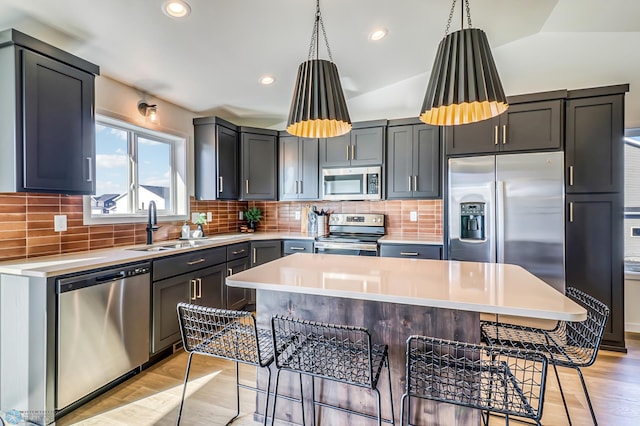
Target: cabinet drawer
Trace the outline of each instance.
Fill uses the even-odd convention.
[[[297,253],[313,253],[313,241],[309,240],[310,241],[304,240],[285,240],[283,243],[283,251],[284,255],[287,255]]]
[[[226,247],[218,247],[212,249],[197,251],[160,259],[153,262],[153,281],[154,281],[186,273],[226,262]]]
[[[249,256],[250,246],[249,242],[242,242],[244,243],[239,243],[226,246],[226,260],[229,261],[242,258]]]
[[[380,244],[380,256],[385,257],[411,258],[424,259],[441,259],[442,246],[436,245],[408,244]]]

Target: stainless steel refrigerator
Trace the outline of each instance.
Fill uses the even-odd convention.
[[[448,227],[449,259],[518,264],[545,281],[560,291],[564,292],[564,155],[561,151],[540,153],[511,154],[456,158],[449,159],[448,178]]]

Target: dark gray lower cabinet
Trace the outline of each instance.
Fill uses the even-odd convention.
[[[230,287],[225,285],[224,287],[226,295],[226,305],[227,309],[239,310],[246,306],[249,302],[250,291],[248,289],[236,287]],[[248,256],[243,258],[237,259],[227,263],[227,276],[230,276],[236,273],[249,269],[249,260]]]
[[[297,253],[313,253],[313,240],[283,240],[283,252],[284,256]]]
[[[192,288],[191,298],[192,302],[200,305],[215,308],[224,308],[226,304],[223,297],[226,274],[227,273],[225,264],[215,266],[201,270],[194,274],[195,285]],[[196,292],[194,301],[194,288]]]
[[[623,220],[621,215],[623,199],[623,194],[587,194],[575,195],[567,194],[566,252],[566,285],[582,290],[603,302],[610,308],[611,313],[603,337],[603,345],[614,347],[624,348],[623,257]]]
[[[380,245],[380,256],[383,257],[409,258],[422,259],[433,259],[440,260],[442,255],[442,246],[438,245],[412,244],[396,244],[384,243]]]
[[[181,276],[171,278],[159,281],[153,283],[152,292],[152,319],[151,342],[150,352],[154,354],[180,340],[180,332],[176,308],[177,304],[181,302],[186,302],[189,300],[191,284],[189,279]]]
[[[251,242],[251,267],[260,265],[282,257],[282,240],[265,240],[263,241],[257,241]]]
[[[257,241],[251,242],[251,248],[250,267],[252,267],[260,265],[282,257],[282,240],[265,240],[263,241]],[[250,290],[249,299],[249,304],[255,304],[256,300],[255,295],[255,290]]]

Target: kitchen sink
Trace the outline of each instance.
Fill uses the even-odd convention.
[[[131,248],[128,250],[138,251],[155,252],[168,251],[177,249],[197,247],[209,244],[206,240],[189,240],[187,241],[158,245],[154,245],[139,247]]]

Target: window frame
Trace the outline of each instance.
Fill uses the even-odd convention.
[[[182,221],[188,219],[189,202],[188,189],[187,159],[188,137],[164,129],[152,130],[119,118],[113,118],[106,115],[96,114],[95,125],[102,125],[127,132],[128,180],[128,213],[94,216],[91,212],[91,205],[92,195],[83,196],[83,225],[123,223],[145,223],[148,219],[147,210],[139,209],[139,187],[138,170],[139,166],[138,139],[142,138],[156,142],[170,144],[170,150],[170,209],[157,209],[157,216],[159,221]]]
[[[624,144],[624,148],[625,150],[627,145],[635,147],[640,150],[640,128],[625,129]],[[623,206],[624,214],[624,219],[640,219],[640,206],[626,206],[626,199]],[[626,174],[625,172],[625,186],[626,184]]]

